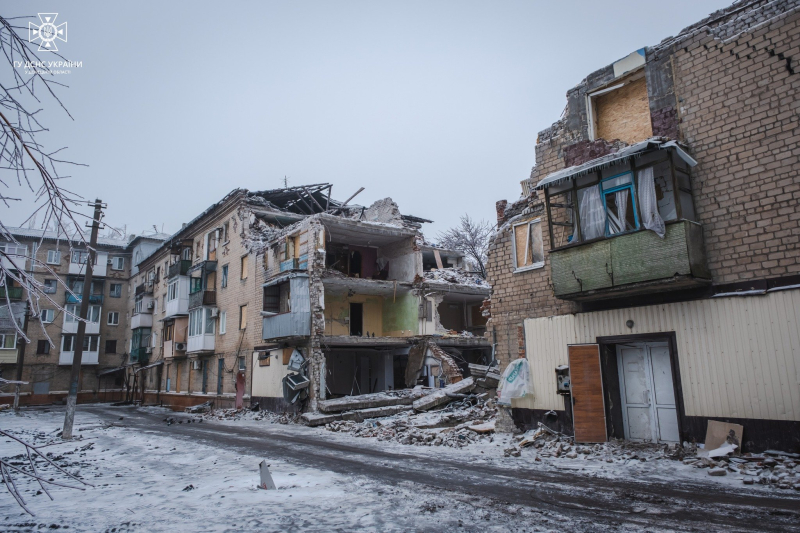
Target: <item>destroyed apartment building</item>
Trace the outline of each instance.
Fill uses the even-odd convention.
[[[470,375],[469,363],[487,365],[491,362],[490,344],[484,339],[485,321],[480,309],[490,290],[484,279],[467,271],[463,253],[434,246],[425,241],[420,227],[429,220],[401,214],[396,204],[388,198],[365,207],[336,202],[329,197],[330,185],[255,193],[251,201],[261,200],[262,206],[251,211],[262,228],[260,245],[263,270],[262,344],[254,355],[252,399],[273,410],[299,409],[306,401],[309,409],[316,412],[322,401],[412,388],[419,385],[438,389]],[[276,224],[277,217],[291,217]]]
[[[799,116],[789,104],[800,88],[796,67],[800,30],[800,6],[795,2],[746,0],[733,4],[652,47],[643,48],[591,74],[569,92],[563,118],[538,134],[534,171],[522,184],[523,198],[512,204],[497,202],[498,229],[489,252],[488,279],[492,287],[489,333],[497,339],[497,356],[503,367],[519,357],[527,358],[535,394],[512,401],[512,415],[519,428],[536,428],[539,422],[588,444],[616,438],[663,443],[703,442],[712,421],[742,426],[740,447],[747,451],[774,449],[796,450],[800,444],[800,182],[798,175]]]

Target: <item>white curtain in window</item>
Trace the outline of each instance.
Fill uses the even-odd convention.
[[[616,216],[612,210],[608,209],[607,214],[609,222],[609,234],[617,234],[632,229],[628,223],[626,218],[629,193],[629,189],[623,189],[615,192]]]
[[[579,209],[581,229],[583,240],[590,240],[604,236],[606,217],[601,198],[599,184],[582,190],[580,201]]]
[[[650,167],[638,172],[638,194],[643,226],[647,229],[651,230],[663,239],[665,235],[665,224],[659,213],[655,187],[653,167]]]

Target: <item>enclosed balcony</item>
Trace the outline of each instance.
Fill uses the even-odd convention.
[[[73,275],[85,275],[85,266],[88,259],[88,251],[82,251],[76,250],[71,253],[68,274]],[[97,251],[95,263],[93,266],[93,276],[98,277],[105,277],[107,274],[108,252]]]
[[[0,289],[0,302],[4,302],[7,298],[13,301],[17,300],[21,300],[23,296],[23,287],[16,287],[2,286]]]
[[[148,347],[139,347],[131,350],[130,359],[130,363],[137,364],[147,364],[152,353],[152,348]]]
[[[99,335],[86,335],[83,340],[83,349],[81,359],[81,365],[94,365],[98,364],[99,346]],[[61,350],[59,354],[59,365],[71,365],[73,361],[76,338],[76,335],[66,334],[62,336],[61,346]]]
[[[188,306],[189,310],[204,306],[212,306],[216,305],[216,292],[212,290],[203,290],[201,289],[194,292],[190,292],[189,297],[189,302]]]
[[[138,297],[145,295],[153,295],[153,287],[154,285],[152,281],[147,281],[136,286],[135,291],[135,296]]]
[[[189,315],[188,334],[187,353],[192,354],[213,353],[215,349],[215,334],[217,313],[216,309],[208,307],[201,307],[190,311]]]
[[[179,260],[172,264],[168,268],[168,278],[172,279],[178,276],[183,276],[187,275],[190,268],[191,268],[192,262],[191,260]]]
[[[702,227],[697,221],[692,196],[690,169],[696,162],[675,142],[654,138],[583,164],[556,172],[539,182],[536,188],[544,191],[549,239],[551,276],[555,296],[565,300],[587,301],[647,294],[671,290],[701,287],[711,283],[703,242]],[[541,222],[534,220],[514,226],[513,244],[517,272],[544,266]]]
[[[62,332],[66,334],[73,334],[77,333],[78,327],[80,320],[76,318],[80,313],[80,304],[76,303],[66,304],[63,321]],[[85,328],[86,335],[95,334],[99,334],[100,330],[100,318],[102,314],[102,309],[100,305],[90,305],[87,314],[87,322]]]
[[[153,317],[152,313],[144,312],[135,313],[131,315],[130,329],[137,329],[143,327],[151,328],[153,325]]]
[[[690,221],[679,221],[667,224],[664,240],[660,239],[655,233],[647,231],[631,233],[613,238],[551,252],[550,256],[553,286],[556,296],[563,299],[580,300],[590,300],[612,296],[627,296],[665,290],[682,289],[710,284],[710,274],[706,265],[701,225]]]
[[[311,320],[308,275],[304,273],[293,273],[284,275],[264,284],[264,296],[262,316],[262,339],[272,339],[310,335],[310,324]]]
[[[189,308],[189,277],[180,275],[175,278],[170,280],[168,284],[166,303],[164,307],[164,314],[165,318],[180,316],[187,316]]]

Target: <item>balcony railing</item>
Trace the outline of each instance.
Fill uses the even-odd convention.
[[[711,279],[706,260],[700,223],[680,221],[667,224],[666,236],[662,239],[650,231],[640,231],[550,252],[552,278],[555,295],[560,299],[583,301],[660,292],[667,290],[691,288],[709,284]]]
[[[76,295],[74,296],[66,292],[66,303],[71,304],[80,303],[82,299],[82,295]],[[96,294],[94,295],[90,295],[89,302],[93,304],[103,304],[104,294]]]
[[[152,348],[146,347],[139,347],[131,350],[130,361],[132,363],[146,364],[149,360],[152,350]]]
[[[145,294],[153,294],[153,282],[148,282],[137,285],[135,291],[135,295],[138,296]]]
[[[205,306],[216,306],[216,291],[202,290],[196,292],[190,293],[189,298],[189,309]]]
[[[10,287],[4,286],[0,288],[0,303],[6,300],[6,294],[10,300],[21,300],[23,295],[23,287]]]
[[[168,267],[168,278],[173,278],[180,275],[187,275],[189,269],[191,268],[192,262],[191,260],[181,260],[173,264]]]

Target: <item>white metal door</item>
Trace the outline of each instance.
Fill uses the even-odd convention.
[[[679,438],[673,382],[670,361],[669,349],[666,343],[636,343],[617,346],[620,386],[620,392],[626,438],[632,440],[666,442],[677,442]]]
[[[653,409],[655,416],[655,434],[659,442],[679,442],[679,436],[676,405],[670,356],[668,345],[649,345],[647,349],[649,357],[653,386]]]

